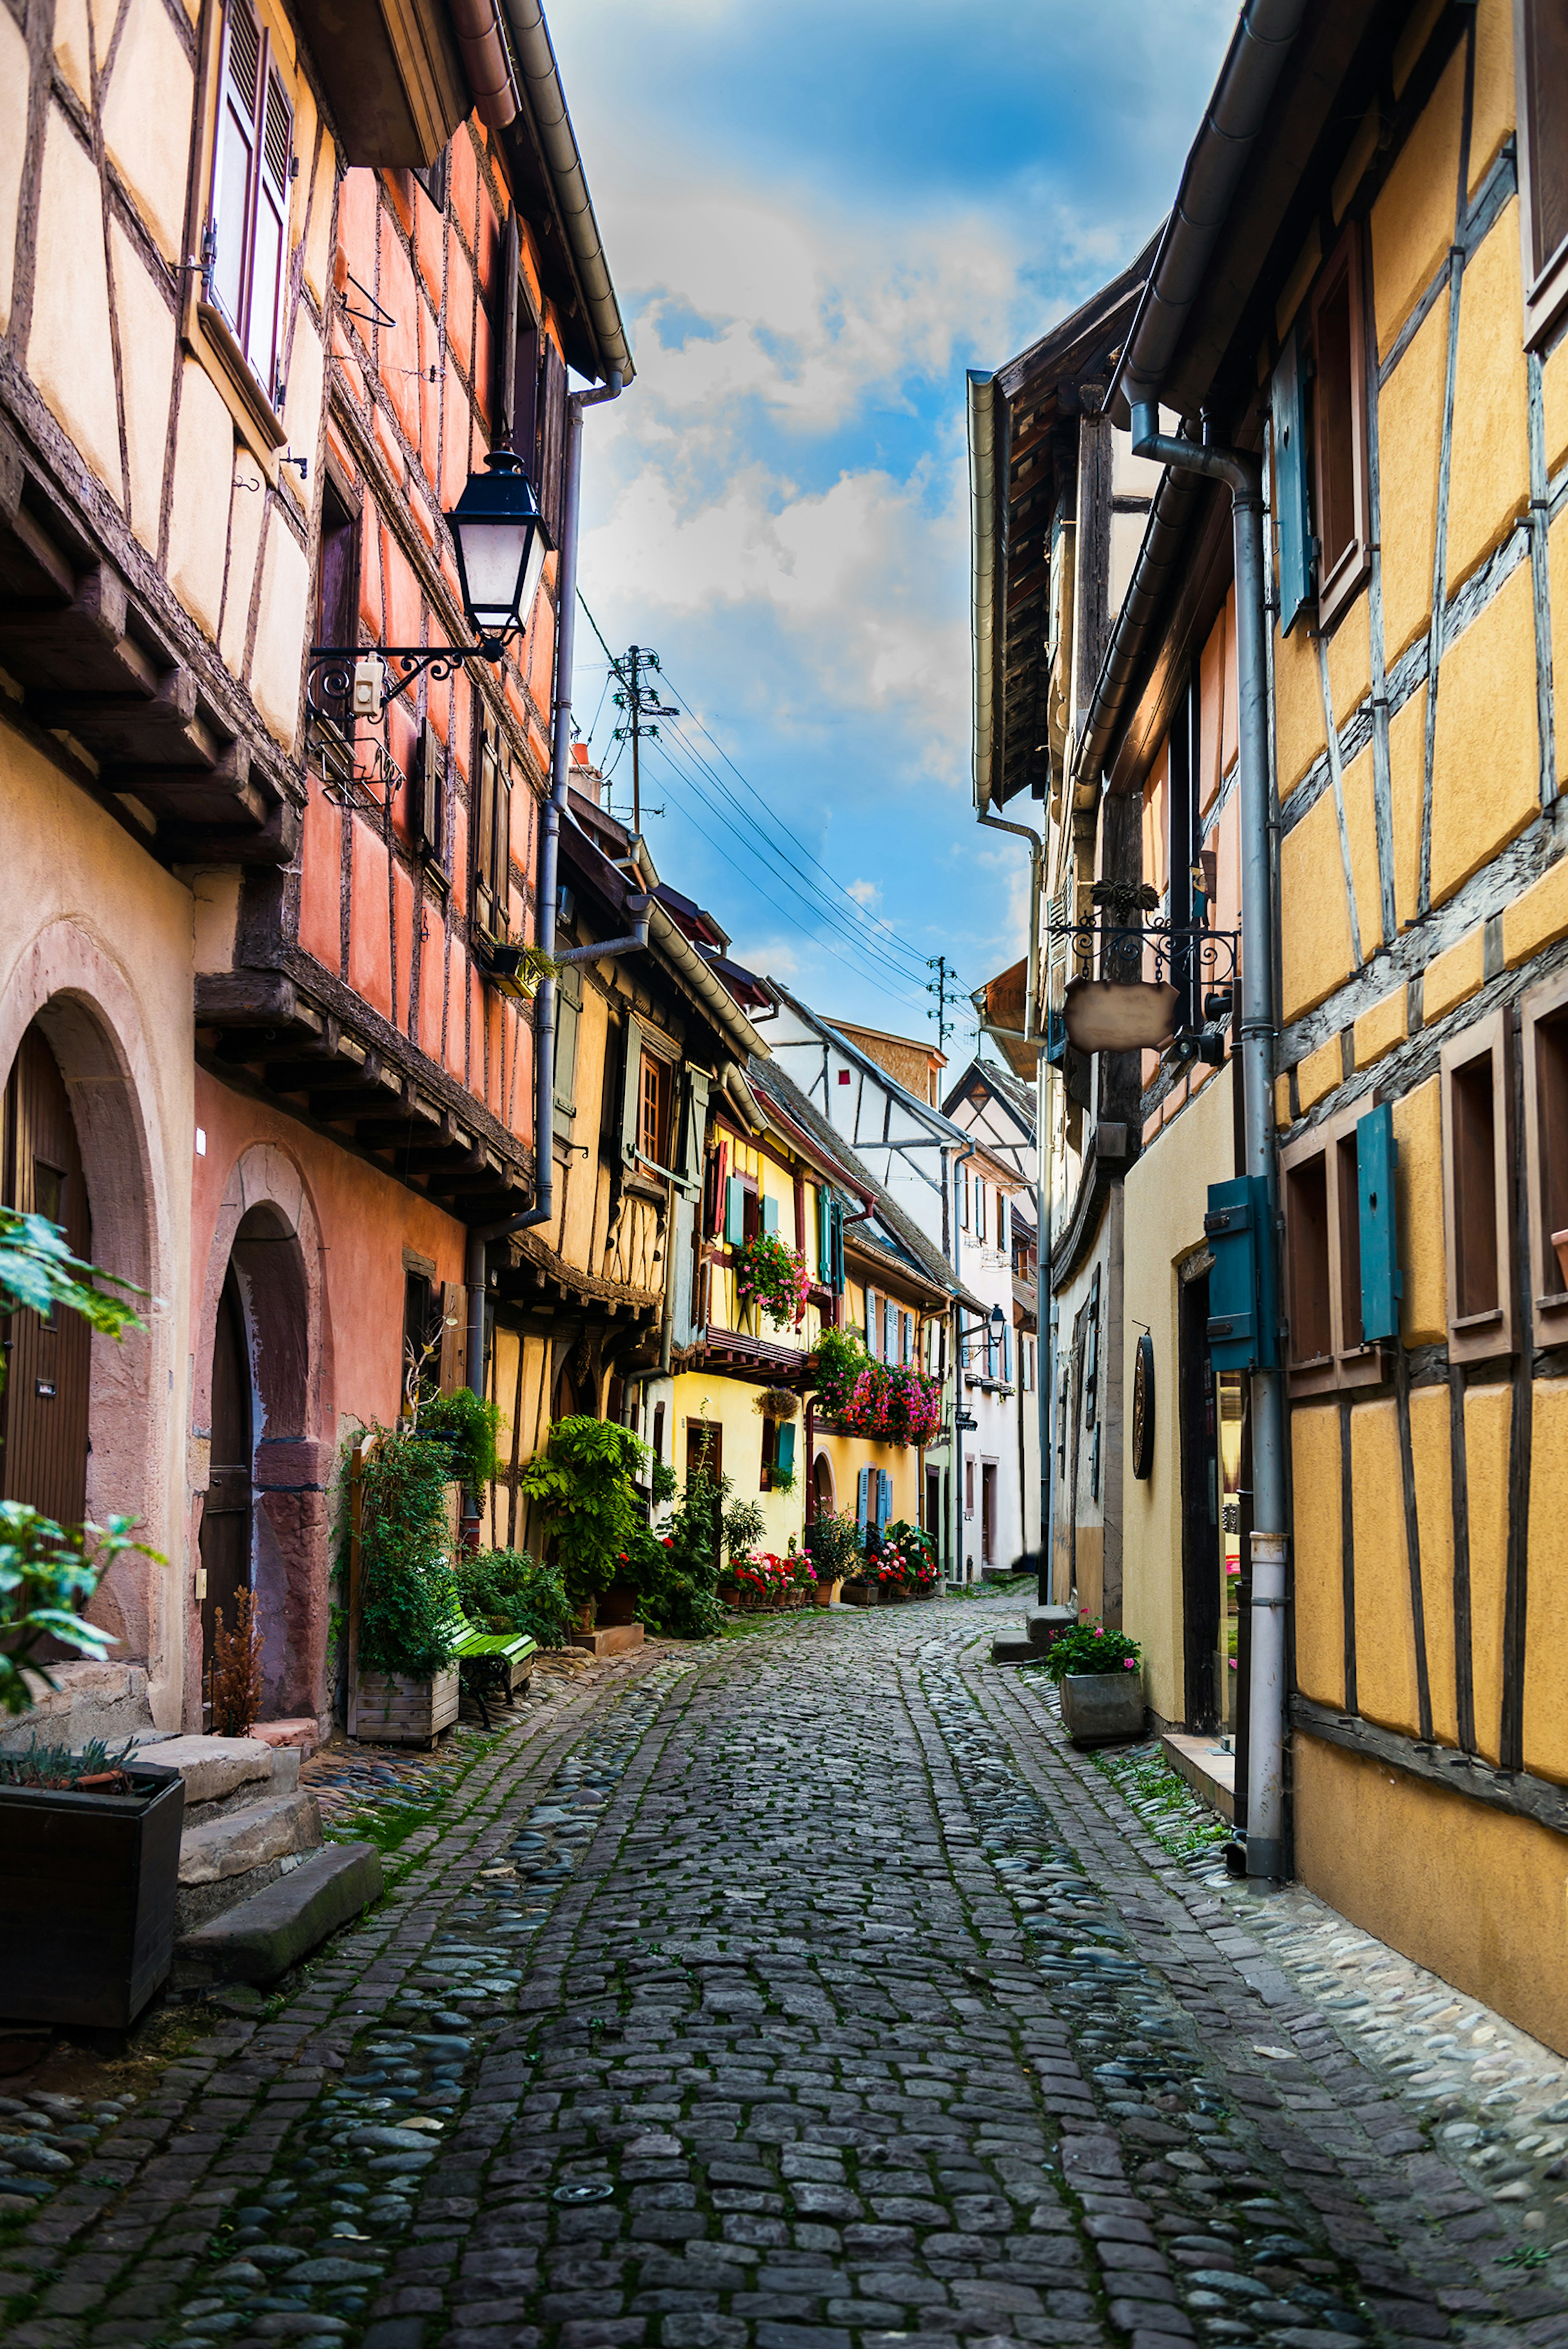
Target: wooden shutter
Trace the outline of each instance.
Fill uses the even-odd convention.
[[[729,1155],[728,1143],[721,1137],[711,1164],[710,1179],[712,1185],[707,1227],[709,1236],[714,1238],[723,1237],[727,1216],[727,1174]]]
[[[1012,1375],[1012,1334],[1011,1325],[1004,1322],[1002,1332],[1002,1374],[1004,1381],[1011,1381]]]
[[[836,1293],[842,1296],[846,1284],[846,1275],[844,1247],[844,1217],[842,1206],[836,1199],[830,1206],[833,1254],[832,1285]]]
[[[1313,595],[1313,547],[1308,497],[1307,441],[1298,337],[1293,333],[1274,371],[1272,398],[1272,501],[1277,536],[1282,635],[1288,632]]]
[[[558,547],[561,543],[566,388],[566,365],[551,341],[544,339],[540,374],[539,462],[538,495],[540,506],[552,543]]]
[[[787,1475],[793,1472],[794,1463],[796,1429],[792,1422],[778,1425],[776,1435],[775,1466],[778,1471]]]
[[[727,1244],[737,1247],[744,1245],[747,1195],[743,1178],[732,1175],[728,1177],[724,1186],[724,1237]]]
[[[877,1526],[879,1532],[885,1529],[890,1516],[892,1498],[892,1480],[890,1472],[878,1469],[877,1475]]]
[[[627,1022],[620,1109],[620,1154],[624,1165],[634,1166],[637,1161],[640,1126],[641,1066],[643,1052],[643,1028],[637,1019],[628,1015]]]
[[[831,1213],[829,1195],[825,1187],[818,1187],[815,1193],[816,1223],[816,1266],[818,1283],[823,1286],[830,1284],[832,1254],[831,1242]]]
[[[882,1359],[891,1364],[898,1361],[898,1310],[891,1298],[884,1300]]]
[[[907,1364],[914,1360],[914,1316],[906,1311],[900,1314],[900,1361]]]
[[[779,1204],[776,1198],[765,1195],[761,1199],[761,1228],[764,1235],[776,1237],[779,1229]]]
[[[490,937],[498,934],[493,883],[497,776],[500,750],[499,730],[488,717],[482,719],[476,805],[473,811],[472,858],[474,913],[480,928]]]
[[[554,1129],[563,1135],[568,1133],[576,1113],[576,1074],[581,995],[580,968],[568,965],[562,969],[556,980],[553,1071]]]
[[[268,70],[265,80],[245,346],[252,367],[274,407],[282,405],[278,374],[278,350],[292,140],[292,109],[275,70]]]
[[[867,1352],[875,1359],[879,1353],[879,1329],[876,1291],[867,1284],[865,1294],[865,1326]]]
[[[252,243],[251,233],[256,166],[257,122],[265,65],[263,35],[247,0],[229,0],[225,22],[213,167],[211,217],[214,251],[206,279],[206,291],[237,336],[243,339]]]
[[[701,1187],[703,1168],[709,1092],[708,1072],[688,1068],[684,1073],[680,1148],[675,1170],[695,1190]]]
[[[441,1288],[442,1330],[440,1360],[440,1386],[444,1393],[467,1384],[467,1319],[468,1290],[463,1283],[445,1282]]]
[[[1362,1334],[1364,1341],[1397,1338],[1402,1280],[1397,1263],[1395,1177],[1398,1149],[1393,1134],[1392,1103],[1384,1102],[1358,1121],[1355,1130],[1359,1235],[1359,1261]]]
[[[857,1509],[857,1525],[863,1537],[867,1525],[869,1511],[869,1483],[871,1472],[868,1467],[863,1467],[858,1471]]]
[[[514,211],[507,218],[504,244],[501,316],[496,359],[496,438],[509,447],[527,463],[528,451],[520,448],[514,437],[517,419],[516,376],[519,316],[520,252],[517,219]]]
[[[491,839],[491,889],[493,906],[494,934],[500,939],[509,933],[511,846],[511,817],[513,792],[511,761],[504,744],[499,744],[494,774],[493,809]]]
[[[444,812],[445,748],[428,717],[422,726],[420,745],[418,812],[418,829],[421,850],[427,859],[439,863],[442,861],[444,836]]]

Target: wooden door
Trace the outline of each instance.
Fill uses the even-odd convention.
[[[60,1308],[47,1319],[20,1309],[1,1324],[7,1372],[0,1410],[0,1495],[28,1504],[62,1525],[78,1525],[85,1516],[91,1330],[81,1316]],[[35,1024],[24,1034],[5,1092],[4,1200],[8,1206],[44,1216],[62,1227],[73,1253],[90,1257],[91,1232],[80,1151],[63,1078],[47,1039]]]
[[[200,1552],[205,1580],[202,1609],[203,1651],[203,1709],[210,1710],[206,1692],[212,1662],[216,1609],[222,1609],[226,1628],[234,1630],[237,1594],[251,1584],[252,1520],[252,1422],[250,1367],[243,1306],[233,1265],[225,1277],[217,1316],[213,1371],[209,1485],[201,1529]]]

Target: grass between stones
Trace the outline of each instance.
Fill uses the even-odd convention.
[[[1126,1747],[1096,1749],[1089,1757],[1095,1767],[1109,1779],[1141,1822],[1166,1851],[1179,1860],[1188,1860],[1228,1840],[1231,1831],[1227,1824],[1200,1801],[1184,1779],[1169,1767],[1157,1745],[1143,1744]]]

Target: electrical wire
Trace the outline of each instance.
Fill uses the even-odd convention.
[[[911,984],[929,993],[925,977],[930,962],[882,919],[873,916],[808,849],[804,853],[838,895],[832,898],[798,862],[793,839],[784,834],[774,810],[698,718],[691,719],[756,804],[771,830],[761,833],[774,855],[773,870],[818,925],[823,918],[847,925],[846,936],[877,965],[877,983],[886,984],[886,973],[892,973],[906,991]],[[720,796],[716,802],[691,777],[692,787],[748,852],[755,855],[753,833],[738,828],[728,814],[732,795],[727,785],[698,747],[683,732],[677,737],[687,757]],[[579,589],[578,601],[615,673],[625,686],[625,675]],[[680,690],[661,667],[659,673],[673,693]],[[649,741],[665,740],[660,736],[649,736]]]

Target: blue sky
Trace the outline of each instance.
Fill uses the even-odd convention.
[[[784,979],[823,1011],[929,1035],[926,957],[944,953],[968,988],[1023,953],[1026,866],[1022,844],[977,829],[971,804],[965,368],[1001,365],[1116,272],[1150,233],[1166,209],[1234,19],[1227,0],[1166,0],[1162,7],[997,0],[984,10],[885,0],[558,0],[550,26],[639,373],[624,400],[587,419],[581,587],[611,647],[656,647],[680,718],[644,755],[644,827],[662,875],[714,911],[742,960]],[[577,719],[607,764],[617,755],[603,654],[581,627],[574,698]],[[617,812],[628,812],[629,760],[614,773]]]

